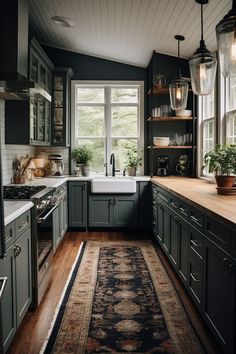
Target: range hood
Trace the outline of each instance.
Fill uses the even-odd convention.
[[[0,15],[0,98],[7,99],[26,99],[30,92],[30,88],[34,88],[34,82],[29,80],[28,79],[28,29],[29,7],[29,0],[5,0],[7,1],[2,1]]]

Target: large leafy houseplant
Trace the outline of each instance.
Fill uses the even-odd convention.
[[[81,165],[82,173],[83,176],[88,176],[89,174],[89,162],[92,161],[93,157],[93,152],[88,146],[84,145],[80,145],[80,146],[72,150],[71,155],[72,158],[75,162],[77,166],[80,165]]]
[[[142,165],[142,155],[141,157],[138,153],[137,147],[128,145],[126,143],[125,147],[127,151],[125,165],[125,169],[128,170],[128,174],[131,175],[136,175],[137,166],[138,167]]]
[[[234,183],[235,179],[236,169],[236,145],[232,144],[222,147],[218,144],[214,149],[205,154],[204,159],[204,164],[203,168],[208,167],[210,173],[215,172],[215,176],[218,187],[232,187]]]

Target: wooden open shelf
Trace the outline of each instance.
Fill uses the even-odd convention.
[[[179,146],[159,146],[153,145],[152,148],[155,149],[191,149],[194,147],[192,146],[187,146],[183,145]],[[151,146],[146,147],[149,149],[151,149]]]
[[[153,117],[148,117],[148,121],[162,122],[169,121],[186,121],[193,120],[193,117],[172,116],[151,116]]]
[[[153,88],[148,90],[148,95],[155,94],[153,95],[164,94],[168,94],[169,92],[169,86],[167,85],[157,85],[153,86]],[[193,90],[190,88],[187,90],[190,92]]]

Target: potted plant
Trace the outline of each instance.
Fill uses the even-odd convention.
[[[72,150],[71,154],[72,158],[75,162],[77,167],[81,167],[82,172],[82,176],[89,176],[90,169],[89,162],[92,161],[93,157],[93,153],[91,149],[85,145],[80,145],[80,146]]]
[[[205,154],[204,159],[205,164],[203,167],[204,169],[208,165],[210,173],[215,172],[216,183],[218,187],[224,187],[231,188],[234,184],[235,180],[236,168],[236,144],[227,145],[222,147],[218,144],[214,149]]]
[[[125,170],[127,170],[129,176],[136,176],[137,168],[138,167],[142,165],[142,156],[139,156],[138,153],[137,149],[135,146],[131,146],[127,144],[126,143],[125,147],[127,150],[127,154],[125,164]]]

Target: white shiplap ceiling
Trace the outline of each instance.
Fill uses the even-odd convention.
[[[174,34],[183,34],[186,39],[181,45],[181,57],[190,58],[199,45],[200,33],[200,5],[193,0],[30,0],[30,23],[35,34],[41,43],[73,51],[144,67],[147,66],[153,51],[177,56],[177,45]],[[216,50],[215,26],[232,7],[232,0],[209,0],[208,4],[204,6],[204,38],[208,49],[212,51]],[[75,22],[75,26],[70,28],[57,26],[50,18],[54,16],[64,16],[72,18]]]

